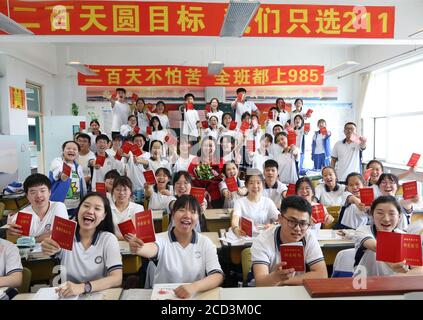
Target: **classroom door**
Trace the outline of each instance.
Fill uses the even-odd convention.
[[[43,159],[41,135],[40,117],[42,116],[41,93],[42,87],[31,83],[26,83],[26,96],[28,111],[28,131],[29,141],[30,165],[31,173],[43,172]]]

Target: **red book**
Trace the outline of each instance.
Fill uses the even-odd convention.
[[[238,187],[237,180],[235,177],[230,177],[225,179],[225,182],[229,191],[232,192],[236,192],[238,191]]]
[[[211,111],[211,106],[210,105],[206,105],[205,107],[205,111],[208,113],[212,112]]]
[[[76,227],[77,223],[74,221],[62,218],[58,216],[55,216],[52,230],[51,239],[57,242],[61,248],[72,251]]]
[[[297,272],[305,272],[304,248],[301,242],[296,243],[284,244],[280,244],[280,250],[281,262],[286,262],[287,264],[282,269],[289,269],[293,268]]]
[[[235,121],[231,121],[229,125],[229,130],[235,130],[237,126],[237,122]]]
[[[190,194],[195,197],[198,201],[200,205],[204,202],[205,190],[205,188],[193,187],[192,186]]]
[[[118,150],[115,155],[115,159],[119,161],[122,159],[122,154],[121,150]]]
[[[321,129],[320,127],[320,134],[325,135],[327,135],[327,131],[326,127],[322,127]]]
[[[112,100],[116,100],[117,96],[117,93],[116,92],[112,94],[111,97]]]
[[[97,155],[96,158],[95,164],[98,165],[100,165],[102,167],[104,165],[106,157],[105,156]]]
[[[152,127],[151,126],[147,126],[146,129],[147,136],[148,135],[152,135]]]
[[[403,197],[405,200],[414,198],[414,197],[418,195],[417,184],[417,182],[416,181],[412,181],[410,182],[406,182],[402,184],[403,192]]]
[[[407,164],[407,166],[412,167],[416,166],[421,156],[421,155],[416,153],[412,153],[412,154]]]
[[[365,204],[367,206],[371,206],[374,200],[374,189],[370,187],[371,188],[363,188],[359,190],[360,194],[360,198],[361,202]]]
[[[134,144],[133,144],[131,148],[131,151],[134,156],[137,157],[142,155],[142,151],[139,147],[138,145]]]
[[[164,139],[165,139],[165,142],[169,145],[177,145],[178,142],[176,138],[172,135],[171,134],[167,134]]]
[[[190,110],[194,110],[194,107],[192,103],[187,103],[186,105],[186,109],[187,111]]]
[[[136,102],[138,98],[138,95],[134,93],[133,93],[131,97],[131,100],[134,102]]]
[[[202,128],[205,129],[209,128],[209,125],[207,120],[203,121],[201,121]]]
[[[130,219],[126,221],[118,224],[118,226],[119,230],[123,237],[128,234],[136,234],[136,230],[132,220]]]
[[[295,184],[288,184],[288,188],[286,193],[286,197],[296,195],[295,186]]]
[[[157,183],[156,178],[154,174],[153,170],[146,170],[148,171],[144,171],[143,174],[147,184],[150,185],[155,185]]]
[[[291,131],[289,132],[288,133],[288,138],[287,136],[288,142],[288,146],[295,145],[296,145],[296,133]]]
[[[405,260],[407,265],[416,266],[423,266],[422,255],[421,235],[394,233],[396,232],[377,232],[377,237],[376,260],[381,261],[395,263]]]
[[[312,205],[312,216],[316,222],[317,223],[324,223],[325,219],[325,212],[324,207],[322,204]]]
[[[359,144],[360,144],[360,136],[358,134],[354,133],[352,133],[351,138],[350,138],[352,142]]]
[[[137,126],[134,127],[134,131],[137,135],[140,131],[140,128]]]
[[[29,236],[30,232],[31,223],[32,219],[32,214],[22,212],[18,212],[15,224],[16,224],[22,227],[21,229],[23,237],[24,236]]]
[[[80,131],[87,129],[86,128],[86,122],[84,121],[80,121],[79,128],[80,126]]]
[[[71,167],[64,162],[63,163],[62,173],[69,177],[71,176]]]
[[[132,143],[128,142],[130,141],[125,141],[122,146],[121,148],[123,152],[123,153],[128,154],[129,154],[129,151],[130,153],[132,147]]]
[[[141,212],[135,214],[136,228],[136,234],[137,238],[141,239],[144,243],[153,242],[156,240],[155,235],[154,225],[153,221],[152,210],[149,210]]]
[[[247,236],[252,237],[252,232],[253,224],[252,220],[249,219],[244,217],[241,217],[240,222],[240,226],[241,230],[245,232]]]
[[[248,122],[244,121],[243,120],[240,127],[240,131],[243,133],[250,128],[250,124]]]
[[[255,152],[256,150],[255,140],[247,140],[247,148],[248,152]]]
[[[243,99],[244,93],[238,93],[237,96],[237,101],[241,102]]]
[[[310,118],[313,112],[313,110],[312,109],[308,109],[305,115],[305,116],[309,118],[309,116]]]
[[[106,187],[104,182],[97,182],[96,185],[96,192],[100,193],[104,195],[106,195]]]
[[[363,177],[365,181],[368,181],[373,171],[373,170],[374,169],[370,168],[368,169],[364,172],[364,173]]]
[[[273,120],[274,118],[274,111],[269,111],[268,114],[268,118],[269,120]]]
[[[294,132],[294,131],[293,127],[289,124],[287,124],[286,123],[285,128],[288,132],[289,133],[290,132]]]
[[[304,123],[304,132],[309,132],[310,130],[310,123]]]

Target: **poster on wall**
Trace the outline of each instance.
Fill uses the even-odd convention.
[[[17,109],[24,110],[26,109],[25,90],[23,89],[13,87],[9,87],[10,99],[10,107],[13,109]]]

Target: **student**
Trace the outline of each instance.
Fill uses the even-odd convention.
[[[127,169],[127,175],[133,183],[134,193],[136,194],[143,193],[144,188],[145,180],[143,172],[148,169],[149,161],[151,157],[151,153],[143,151],[141,155],[137,157],[130,151],[129,154],[123,154],[128,158]],[[144,135],[140,134],[136,134],[138,135],[134,136],[133,143],[138,146],[142,151],[146,143],[146,139]]]
[[[318,204],[315,197],[315,193],[313,185],[310,179],[306,177],[303,177],[298,179],[295,185],[295,189],[296,195],[306,200],[313,206]],[[323,207],[325,212],[325,216],[323,224],[328,225],[332,223],[334,219],[327,211],[325,207]],[[312,228],[316,230],[321,228],[321,223],[317,223],[313,217],[311,217],[312,221]]]
[[[201,129],[201,134],[203,139],[209,136],[210,136],[217,140],[219,137],[220,132],[219,128],[219,124],[218,119],[217,117],[213,115],[208,118],[208,123],[209,125],[207,129]]]
[[[153,170],[153,172],[162,167],[168,169],[169,171],[171,170],[169,161],[166,159],[162,157],[163,153],[163,142],[159,140],[153,140],[150,145],[150,150],[151,156],[149,160],[148,161],[148,166],[150,170]]]
[[[89,161],[95,159],[95,154],[90,149],[91,142],[91,138],[88,134],[84,133],[80,133],[77,138],[76,141],[80,147],[80,150],[78,155],[77,162],[82,168],[85,182],[87,186],[87,190],[91,179],[91,171],[88,165]]]
[[[299,115],[303,117],[304,118],[306,118],[305,113],[303,110],[303,101],[301,98],[297,98],[294,102],[295,109],[291,112],[290,117],[290,124],[293,125],[295,121],[295,116]]]
[[[383,165],[380,161],[376,160],[371,160],[367,163],[366,168],[366,170],[371,169],[372,169],[372,171],[369,177],[369,179],[364,183],[368,186],[372,186],[376,185],[379,179],[379,178],[384,171],[384,169]]]
[[[273,128],[277,125],[281,126],[282,129],[284,125],[283,123],[278,120],[279,111],[278,110],[276,107],[273,107],[269,109],[268,114],[271,114],[272,119],[270,119],[266,120],[266,130],[265,132],[269,134],[273,134]]]
[[[113,232],[113,224],[112,215],[109,203],[105,197],[98,193],[90,193],[83,198],[78,209],[77,220],[77,224],[72,251],[61,249],[57,242],[49,238],[44,239],[42,243],[42,252],[50,256],[55,255],[60,261],[61,266],[65,268],[61,272],[61,279],[66,281],[57,290],[60,297],[66,297],[100,291],[115,287],[121,286],[122,280],[122,257],[120,253],[119,243]]]
[[[275,141],[279,146],[282,150],[282,153],[277,154],[274,158],[278,163],[279,169],[279,179],[282,183],[289,184],[295,184],[298,179],[298,175],[296,165],[296,161],[298,154],[298,150],[295,145],[288,146],[288,142],[287,135],[285,132],[281,132],[275,137]]]
[[[245,183],[248,191],[247,195],[235,202],[231,225],[233,231],[238,237],[245,236],[245,232],[240,227],[241,216],[252,220],[253,224],[253,236],[257,235],[260,229],[268,229],[277,219],[279,212],[272,200],[262,196],[263,192],[264,179],[260,171],[251,168],[247,173]]]
[[[211,117],[214,116],[217,118],[219,127],[222,123],[222,121],[223,111],[219,110],[219,100],[216,98],[212,98],[210,101],[210,112],[208,112],[206,111],[205,117],[206,115],[206,119],[210,120]]]
[[[362,151],[366,149],[366,143],[367,139],[364,137],[359,138],[360,142],[359,144],[351,140],[354,134],[356,134],[356,124],[352,122],[349,122],[344,125],[344,129],[345,139],[341,141],[336,142],[334,147],[332,153],[331,167],[336,168],[336,173],[339,180],[343,182],[346,178],[349,173],[354,172],[361,172],[361,155]]]
[[[275,106],[278,112],[277,115],[276,120],[283,126],[285,126],[288,121],[290,121],[290,115],[288,111],[286,111],[286,104],[283,98],[280,97],[276,99]]]
[[[235,110],[235,120],[237,123],[237,128],[239,128],[241,124],[241,117],[245,112],[249,112],[251,114],[253,111],[259,114],[259,111],[257,107],[254,102],[250,101],[247,101],[246,96],[247,92],[245,88],[239,88],[236,90],[237,98],[231,103],[231,107]],[[238,95],[242,93],[242,97],[239,100]]]
[[[106,153],[111,157],[116,159],[116,157],[115,157],[118,152],[120,152],[122,156],[122,159],[120,160],[124,165],[126,160],[123,156],[123,152],[121,152],[122,150],[121,151],[123,137],[122,137],[119,135],[115,135],[112,140],[112,146],[106,150]],[[129,136],[128,136],[126,140],[130,142],[133,140],[131,135]]]
[[[152,128],[152,134],[148,136],[149,138],[150,144],[152,140],[153,141],[158,140],[160,141],[165,141],[165,137],[168,133],[168,131],[162,127],[161,121],[160,120],[157,116],[153,116],[150,120],[150,125]]]
[[[281,204],[282,198],[285,198],[287,189],[287,186],[278,180],[278,164],[274,159],[269,159],[265,161],[263,168],[264,168],[264,183],[263,196],[271,199],[274,203],[277,208],[279,208]]]
[[[345,185],[339,184],[336,175],[335,171],[331,166],[327,166],[322,168],[321,175],[322,173],[323,182],[316,187],[315,192],[316,192],[315,196],[318,201],[326,207],[335,206],[343,206],[343,194],[345,191]]]
[[[223,273],[219,263],[216,248],[212,242],[205,236],[195,231],[194,227],[198,222],[201,210],[198,201],[193,196],[185,195],[176,200],[173,210],[174,227],[167,232],[160,233],[156,237],[156,242],[152,243],[145,243],[133,236],[130,242],[131,253],[147,258],[152,258],[156,257],[158,261],[154,274],[153,284],[166,283],[186,283],[173,290],[178,298],[188,298],[196,293],[206,291],[218,287],[223,281]]]
[[[173,189],[171,185],[171,175],[169,170],[163,167],[156,170],[155,174],[157,183],[156,185],[145,185],[145,196],[148,201],[148,209],[157,210],[167,210],[169,206],[170,202],[177,199],[173,196]]]
[[[354,267],[364,267],[366,270],[366,276],[378,276],[423,274],[423,267],[415,267],[406,265],[404,261],[393,263],[378,261],[376,259],[377,236],[379,232],[387,232],[404,233],[397,227],[400,219],[401,211],[400,205],[393,196],[381,196],[374,201],[370,210],[373,222],[371,225],[365,225],[361,226],[356,230],[355,239],[355,246],[356,250]],[[360,269],[355,268],[356,274]],[[360,275],[364,272],[360,271]]]
[[[277,124],[273,127],[271,136],[272,134],[273,141],[274,143],[270,146],[269,151],[270,156],[274,158],[279,154],[283,152],[283,150],[276,142],[276,136],[283,132],[286,133],[286,132],[282,126],[283,125]]]
[[[124,239],[117,225],[128,220],[133,220],[135,226],[135,214],[139,212],[143,212],[144,208],[142,205],[132,202],[131,199],[133,187],[131,180],[128,177],[122,176],[115,179],[113,184],[112,191],[112,197],[113,201],[110,203],[112,215],[113,224],[114,228],[114,233],[120,241]]]
[[[282,200],[281,211],[278,217],[279,226],[267,230],[254,239],[251,249],[252,268],[254,275],[256,286],[269,286],[302,285],[304,279],[316,279],[327,278],[327,270],[323,255],[319,244],[313,232],[309,231],[312,208],[309,202],[297,196],[292,196]],[[286,262],[280,261],[280,244],[302,242],[304,249],[304,256],[306,267],[306,272],[297,272],[293,269],[284,269]]]
[[[45,238],[50,236],[53,222],[56,215],[64,219],[68,219],[68,213],[64,204],[60,202],[49,201],[51,193],[51,181],[44,175],[36,173],[31,175],[26,178],[23,185],[26,196],[29,202],[28,206],[20,210],[20,212],[28,213],[32,215],[31,225],[30,227],[29,236],[34,237],[36,242],[40,242]],[[10,227],[7,231],[7,236],[19,237],[22,235],[21,226],[15,224],[18,213],[8,216],[8,223]]]
[[[265,134],[261,136],[259,146],[254,153],[248,150],[248,152],[249,160],[252,168],[260,170],[263,174],[263,166],[265,162],[269,159],[270,159],[268,150],[272,144],[273,139],[271,135],[266,133]]]
[[[219,187],[222,197],[224,200],[223,208],[234,208],[234,202],[238,200],[247,194],[247,190],[245,187],[244,181],[239,179],[239,174],[238,165],[233,161],[226,162],[223,167],[222,171],[225,177],[228,178],[235,177],[237,182],[238,190],[233,192],[229,191],[227,186],[225,180],[223,180],[219,183]]]
[[[130,107],[125,101],[126,90],[123,88],[116,88],[117,99],[116,100],[112,98],[110,101],[112,110],[112,126],[111,130],[112,134],[112,139],[114,135],[119,134],[121,126],[126,124],[127,120],[130,115],[131,111]]]
[[[106,195],[111,204],[113,201],[112,193],[114,181],[121,176],[117,170],[115,169],[108,171],[105,175],[104,179],[106,191]]]
[[[237,164],[241,163],[242,158],[240,153],[239,150],[239,144],[237,149],[236,147],[236,140],[233,136],[225,135],[220,138],[220,149],[221,149],[220,153],[222,157],[224,163],[234,160]]]
[[[134,114],[137,118],[137,123],[141,133],[145,135],[146,133],[146,129],[149,125],[149,119],[147,113],[148,109],[145,104],[145,100],[142,98],[138,98],[136,101],[136,105],[135,107]]]
[[[103,133],[99,130],[100,126],[99,121],[95,119],[90,122],[90,132],[87,133],[90,137],[91,142],[90,149],[94,154],[97,150],[96,149],[96,144],[95,142],[98,135],[102,134]]]
[[[76,159],[78,158],[80,147],[75,141],[65,141],[62,146],[62,157],[56,158],[51,162],[49,174],[49,178],[52,183],[51,201],[65,202],[64,203],[68,211],[69,217],[74,217],[81,198],[86,194],[87,189],[84,177],[83,168],[77,163]],[[63,164],[66,163],[71,169],[70,176],[67,176],[63,171]]]
[[[230,124],[233,120],[232,114],[227,112],[222,115],[222,125],[219,130],[220,130],[220,136],[227,135],[233,136],[237,136],[239,133],[235,130],[229,130]]]
[[[294,118],[294,128],[293,128],[296,135],[296,147],[298,148],[300,155],[300,159],[299,163],[297,160],[297,166],[300,173],[302,174],[303,170],[304,154],[305,147],[304,138],[307,133],[307,132],[304,131],[304,118],[300,115],[296,115]]]
[[[164,113],[165,109],[165,103],[162,101],[158,101],[156,104],[154,109],[152,110],[156,112],[149,112],[147,113],[151,116],[149,117],[158,117],[161,125],[164,130],[170,129],[169,128],[169,121],[168,116]]]
[[[327,134],[322,134],[320,130],[326,127],[326,121],[323,119],[319,119],[317,125],[319,130],[314,133],[312,140],[312,158],[314,165],[314,170],[319,170],[325,166],[329,166],[330,159],[331,155],[330,144],[330,140],[331,132],[327,130]]]
[[[188,136],[193,138],[191,139],[197,140],[199,134],[198,130],[200,122],[200,117],[199,119],[198,111],[194,109],[192,110],[187,110],[187,106],[194,103],[195,96],[191,93],[187,93],[184,97],[184,104],[180,107],[180,111],[182,114],[182,120],[181,124],[183,125],[181,131],[183,135]]]
[[[173,168],[173,173],[177,173],[179,171],[187,171],[188,167],[195,157],[195,156],[191,154],[192,142],[188,139],[184,137],[180,137],[179,140],[179,155],[174,155],[173,158],[174,160],[176,157],[176,160],[172,161],[174,163]]]
[[[138,133],[134,130],[137,126],[137,119],[135,115],[131,115],[128,117],[127,124],[123,124],[120,128],[120,135],[123,139],[124,140],[128,140],[126,139],[131,138],[137,134]]]
[[[20,288],[22,281],[22,273],[23,269],[20,256],[18,247],[14,244],[6,240],[0,238],[0,287],[8,288],[6,287],[15,288]]]

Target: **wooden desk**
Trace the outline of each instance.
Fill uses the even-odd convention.
[[[206,220],[207,230],[210,232],[219,232],[220,229],[228,229],[231,225],[231,221],[232,213],[233,209],[207,209],[204,215]]]
[[[124,290],[121,296],[121,300],[150,300],[151,298],[152,289],[130,289],[128,290]],[[216,288],[205,292],[200,293],[195,296],[193,300],[219,300],[220,294],[220,288]]]
[[[18,210],[25,206],[29,203],[27,198],[25,194],[20,194],[18,195],[0,195],[0,202],[3,202],[5,205],[5,210]]]
[[[414,212],[412,216],[411,217],[411,222],[414,222],[419,220],[423,220],[423,212],[421,211],[417,212]]]
[[[201,234],[209,238],[213,243],[216,246],[217,250],[220,250],[222,247],[221,241],[219,240],[219,236],[217,232],[201,232]]]
[[[119,300],[122,293],[122,288],[112,288],[86,295],[81,295],[78,300]],[[15,296],[13,300],[32,300],[32,298],[36,295],[32,293],[28,293],[26,294],[19,294]]]

